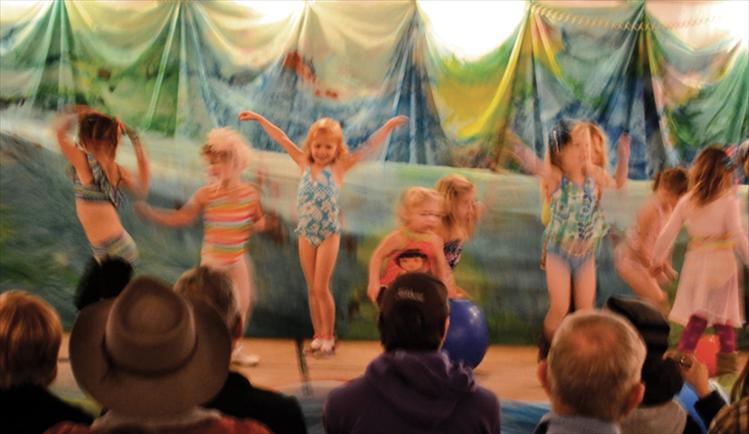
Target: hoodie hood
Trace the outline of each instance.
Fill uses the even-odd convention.
[[[453,414],[458,403],[476,387],[471,370],[463,365],[452,365],[446,355],[441,352],[415,352],[398,350],[384,353],[372,361],[367,368],[364,378],[391,407],[394,412],[418,425],[427,427],[440,425]]]

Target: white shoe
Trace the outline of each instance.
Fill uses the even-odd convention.
[[[233,351],[231,357],[231,363],[234,364],[244,366],[258,366],[260,359],[259,355],[255,354],[246,354],[241,351],[241,346],[237,346]]]
[[[323,355],[330,355],[334,354],[335,350],[335,340],[336,339],[333,338],[329,339],[322,339],[322,340],[319,352]]]
[[[310,350],[314,352],[320,350],[320,349],[322,345],[323,339],[322,339],[318,337],[314,337],[310,344]]]

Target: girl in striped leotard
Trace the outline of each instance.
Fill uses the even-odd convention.
[[[142,202],[136,205],[136,209],[142,217],[166,226],[177,227],[191,225],[198,216],[203,214],[204,234],[201,252],[201,264],[224,270],[231,276],[235,289],[243,323],[246,324],[253,293],[251,265],[247,253],[247,242],[254,230],[259,230],[263,224],[263,214],[260,202],[260,195],[256,186],[241,181],[241,173],[248,167],[250,160],[250,146],[240,134],[228,128],[220,128],[210,131],[201,153],[208,164],[209,183],[199,189],[183,207],[178,210],[168,210],[153,208]]]

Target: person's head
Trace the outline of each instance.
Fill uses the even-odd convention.
[[[118,297],[94,303],[79,312],[70,335],[69,351],[72,371],[79,386],[100,404],[115,414],[143,418],[174,418],[211,399],[222,387],[227,377],[231,350],[231,340],[225,324],[212,308],[201,303],[190,303],[165,284],[151,277],[142,276],[133,279]]]
[[[36,296],[19,290],[12,290],[0,294],[0,389],[8,389],[16,386],[29,384],[47,387],[57,375],[57,359],[62,337],[62,328],[58,314],[47,302]]]
[[[309,163],[324,166],[334,163],[339,158],[345,157],[348,153],[348,148],[344,140],[342,127],[338,121],[330,118],[321,118],[312,124],[309,129],[307,136],[304,142],[303,149]]]
[[[205,266],[198,266],[183,273],[174,285],[174,290],[180,295],[189,301],[203,303],[213,308],[222,319],[234,340],[241,338],[243,327],[238,303],[234,291],[233,283],[229,274],[225,271]]]
[[[102,153],[114,159],[122,132],[121,124],[116,118],[94,111],[88,110],[86,111],[81,111],[78,116],[79,126],[79,140],[81,145],[88,151],[94,153]]]
[[[560,120],[550,132],[548,140],[549,154],[549,160],[552,165],[556,167],[564,173],[567,173],[578,170],[582,170],[587,162],[588,157],[591,146],[590,132],[588,128],[582,127],[580,124],[565,120]]]
[[[432,231],[436,229],[440,221],[442,214],[442,199],[439,193],[432,189],[421,187],[410,187],[401,193],[397,214],[401,225],[415,232],[420,233]]]
[[[408,249],[398,254],[395,260],[399,267],[407,272],[412,272],[421,270],[427,260],[427,255],[418,249]]]
[[[427,273],[407,273],[397,278],[384,292],[380,304],[380,311],[378,319],[378,328],[382,345],[386,351],[402,350],[421,351],[437,351],[443,343],[448,324],[449,312],[449,307],[446,287],[440,280]]]
[[[611,313],[587,310],[576,312],[566,317],[554,335],[547,360],[540,363],[538,369],[539,379],[550,397],[554,410],[560,414],[581,416],[616,422],[626,415],[641,402],[644,391],[644,387],[640,380],[640,374],[646,351],[640,336],[626,320]]]
[[[637,299],[614,296],[609,298],[606,302],[606,308],[628,320],[641,336],[646,346],[646,357],[641,370],[641,378],[646,387],[644,396],[641,405],[646,406],[659,405],[671,400],[683,387],[684,381],[677,362],[670,358],[663,358],[668,348],[668,337],[671,329],[668,321],[661,312],[650,303]]]
[[[251,149],[250,145],[240,133],[228,127],[212,129],[207,135],[206,142],[201,150],[201,154],[207,162],[209,175],[212,178],[219,181],[227,180],[236,177],[249,166],[251,159]]]
[[[733,184],[733,176],[734,166],[732,160],[724,150],[714,146],[710,146],[702,150],[695,159],[694,164],[690,170],[689,179],[689,188],[693,195],[691,199],[699,206],[704,205],[716,199],[726,192]]]
[[[74,304],[79,310],[90,304],[105,298],[114,298],[122,291],[132,278],[133,271],[133,267],[131,263],[119,257],[106,256],[100,262],[92,258],[87,265],[78,283],[74,300]]]
[[[472,237],[475,227],[476,221],[478,217],[476,207],[476,191],[475,187],[468,179],[461,175],[457,174],[450,174],[440,179],[437,184],[436,189],[442,197],[443,203],[444,213],[442,217],[442,221],[448,231],[452,232],[454,228],[460,228],[465,232],[465,236]]]
[[[688,173],[684,168],[671,168],[663,170],[657,174],[654,180],[652,188],[670,207],[674,207],[682,195],[686,193],[689,184]]]
[[[608,169],[608,145],[607,136],[600,126],[593,122],[589,121],[585,121],[578,124],[581,130],[587,130],[590,138],[589,143],[590,147],[587,151],[593,164],[606,170]]]

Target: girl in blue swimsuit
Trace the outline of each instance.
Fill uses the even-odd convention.
[[[378,149],[393,129],[405,124],[408,118],[404,116],[398,116],[389,120],[356,151],[349,154],[340,124],[331,118],[321,118],[311,125],[301,150],[280,128],[255,112],[241,112],[239,119],[245,121],[257,121],[270,137],[282,146],[290,155],[302,173],[297,196],[297,210],[299,221],[297,229],[300,260],[308,289],[310,312],[314,333],[310,349],[321,354],[332,354],[334,349],[335,304],[331,293],[330,284],[340,244],[340,232],[338,196],[345,174],[364,158]]]

